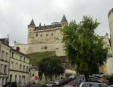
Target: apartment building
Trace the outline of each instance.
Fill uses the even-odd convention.
[[[8,71],[9,65],[10,51],[10,47],[2,41],[0,41],[0,85],[4,85],[8,80],[8,76],[9,70]]]
[[[20,87],[20,85],[23,86],[27,85],[29,82],[29,59],[26,55],[22,53],[17,50],[11,49],[10,63],[9,72],[9,82],[16,82]]]

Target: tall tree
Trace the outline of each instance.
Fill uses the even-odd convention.
[[[39,75],[40,73],[40,77],[44,74],[47,80],[48,77],[49,78],[52,80],[52,77],[55,76],[57,77],[58,76],[64,73],[64,68],[62,67],[60,59],[59,60],[56,56],[53,56],[49,57],[42,59],[39,65],[39,73],[40,71]]]
[[[79,21],[81,22],[77,24],[75,21],[72,22],[68,25],[63,27],[65,28],[62,29],[63,35],[63,40],[65,48],[65,51],[68,59],[71,64],[71,65],[75,66],[78,73],[81,73],[87,75],[85,74],[89,74],[98,73],[99,72],[99,68],[102,64],[103,66],[104,61],[106,61],[107,54],[108,50],[108,48],[104,46],[103,38],[98,36],[98,35],[95,34],[95,30],[98,26],[99,24],[96,19],[95,22],[92,18],[85,16],[84,16],[82,20],[83,21]]]

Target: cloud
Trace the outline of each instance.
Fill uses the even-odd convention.
[[[95,19],[97,18],[100,23],[101,23],[96,32],[97,33],[101,35],[103,35],[107,32],[109,32],[108,17],[107,15],[109,11],[112,7],[113,0],[0,0],[0,35],[3,34],[1,35],[7,36],[7,34],[10,34],[10,38],[11,44],[16,40],[17,42],[26,43],[27,39],[27,26],[30,22],[32,18],[34,19],[37,26],[38,26],[41,21],[42,25],[44,24],[49,24],[52,22],[56,21],[60,21],[63,14],[65,14],[68,20],[69,21],[70,21],[74,19],[78,22],[82,19],[83,16],[90,16],[94,18]]]

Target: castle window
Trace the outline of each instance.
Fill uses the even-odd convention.
[[[48,36],[48,34],[45,35]]]
[[[51,33],[51,36],[53,36],[53,33]]]
[[[39,36],[42,37],[42,34]]]
[[[39,34],[36,34],[36,38],[38,35]]]

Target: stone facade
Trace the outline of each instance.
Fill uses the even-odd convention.
[[[29,59],[26,55],[22,53],[17,50],[15,50],[6,43],[4,39],[0,39],[0,85],[3,85],[7,83],[8,82],[16,82],[17,84],[21,84],[21,86],[23,86],[29,83],[29,67],[30,67],[29,63]]]
[[[50,25],[47,25],[41,26],[41,23],[38,27],[36,26],[35,25],[35,24],[33,20],[31,22],[28,26],[28,37],[27,44],[21,44],[15,43],[14,48],[15,50],[18,46],[20,49],[20,51],[25,53],[26,54],[37,52],[51,51],[55,51],[57,56],[65,56],[64,49],[63,50],[62,36],[63,38],[61,31],[61,29],[63,26],[68,24],[67,20],[65,16],[64,15],[61,21],[62,22],[54,22]]]
[[[10,53],[10,49],[7,45],[3,44],[0,40],[0,85],[4,85],[8,80],[8,76],[9,70],[8,71],[9,65]]]
[[[110,30],[110,40],[108,37],[108,33],[104,38],[105,46],[109,48],[108,52],[108,56],[107,60],[101,68],[100,70],[106,74],[110,74],[109,75],[113,74],[113,8],[109,11],[108,16],[108,18]]]
[[[27,85],[29,82],[29,65],[30,67],[29,62],[29,58],[25,55],[24,54],[17,51],[13,49],[11,49],[10,65],[9,70],[9,82],[15,82],[20,86],[21,83],[21,86]]]
[[[112,55],[113,53],[113,8],[109,11],[108,16],[108,18],[110,30],[110,39],[111,43]]]

